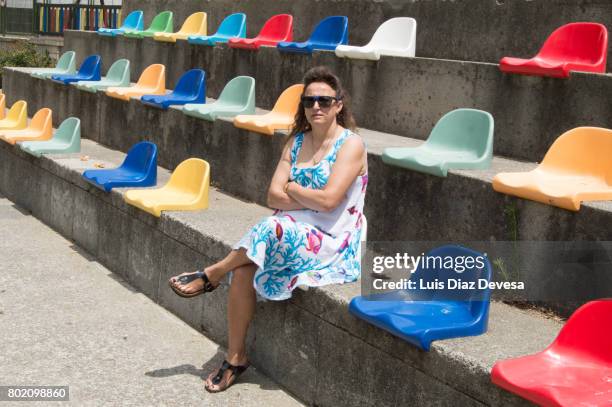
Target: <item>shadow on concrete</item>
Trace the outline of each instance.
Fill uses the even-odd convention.
[[[135,288],[126,280],[121,276],[113,272],[109,271],[106,275],[134,294],[144,293],[142,291]],[[75,244],[71,244],[70,247],[73,250],[88,261],[93,262],[99,263],[99,260],[93,255],[89,252],[83,248]]]
[[[108,272],[107,276],[115,281],[125,288],[129,290],[131,293],[136,294],[144,294],[143,292],[135,288],[127,281],[121,276],[113,272]]]
[[[97,259],[90,253],[81,247],[75,244],[71,244],[73,245],[70,245],[70,248],[76,252],[88,261],[91,262],[97,262]]]
[[[32,213],[29,211],[21,207],[16,204],[13,203],[11,206],[23,215],[26,216],[32,216]]]
[[[222,363],[225,357],[225,353],[222,349],[218,348],[217,353],[199,368],[191,364],[184,364],[173,367],[159,369],[151,371],[145,372],[146,376],[158,378],[162,378],[179,375],[189,374],[200,378],[204,381],[211,373],[215,373]],[[280,387],[262,376],[254,374],[255,369],[251,367],[241,375],[237,382],[256,384],[262,389],[267,390],[278,390]]]

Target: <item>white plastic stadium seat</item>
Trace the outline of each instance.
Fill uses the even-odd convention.
[[[414,18],[406,17],[396,17],[388,20],[379,26],[369,43],[362,47],[343,45],[339,45],[335,50],[336,56],[362,59],[379,60],[381,55],[404,57],[414,57],[416,45],[416,31],[417,23]]]

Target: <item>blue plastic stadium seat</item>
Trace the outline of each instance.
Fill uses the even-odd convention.
[[[277,48],[281,51],[287,52],[310,53],[314,50],[329,50],[333,51],[339,45],[344,45],[348,43],[348,18],[345,16],[332,16],[324,19],[316,26],[309,39],[304,42],[279,42]]]
[[[246,15],[243,13],[236,13],[228,16],[222,21],[216,33],[209,36],[192,36],[188,37],[188,42],[194,44],[207,45],[212,46],[218,43],[227,43],[232,38],[246,38]]]
[[[113,36],[121,35],[127,30],[133,30],[142,31],[144,26],[143,15],[143,11],[139,10],[135,10],[128,15],[125,20],[122,26],[118,28],[114,29],[110,28],[99,28],[97,32],[99,35],[108,36]]]
[[[101,79],[101,57],[98,55],[90,55],[81,64],[76,74],[70,74],[54,75],[50,78],[56,82],[66,84],[81,81],[97,81]]]
[[[145,95],[140,98],[144,104],[160,108],[165,110],[171,105],[175,105],[196,104],[205,103],[206,99],[206,73],[202,70],[194,69],[186,72],[180,77],[175,88],[171,93],[164,95]]]
[[[123,163],[117,169],[98,169],[86,170],[83,174],[84,179],[95,186],[107,192],[116,187],[146,187],[155,186],[157,182],[157,147],[154,143],[148,142],[140,142],[131,147]]]
[[[412,281],[432,284],[437,280],[445,283],[445,289],[435,290],[410,290],[376,294],[370,297],[360,296],[352,299],[349,309],[352,314],[426,351],[430,349],[431,341],[459,337],[479,335],[487,331],[490,296],[489,287],[481,289],[450,289],[447,285],[449,277],[464,282],[476,282],[480,279],[491,281],[491,266],[487,257],[475,251],[456,245],[447,245],[435,249],[426,254],[430,258],[440,257],[444,259],[449,256],[455,259],[482,256],[484,267],[480,267],[475,263],[472,267],[468,267],[460,274],[443,268],[438,265],[430,265],[429,269],[420,265],[410,279]]]

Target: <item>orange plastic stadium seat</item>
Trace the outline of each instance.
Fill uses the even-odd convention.
[[[164,95],[166,92],[165,81],[165,66],[161,64],[153,64],[145,68],[135,85],[128,87],[111,87],[106,90],[106,94],[111,97],[127,101],[129,101],[131,96],[139,98],[144,95]]]
[[[0,120],[0,131],[5,130],[19,130],[27,128],[27,101],[19,100],[12,105],[7,114],[6,117]]]
[[[302,84],[297,84],[291,86],[283,91],[270,112],[262,115],[239,115],[234,118],[234,126],[267,135],[273,135],[275,130],[290,130],[293,124],[299,105],[301,96],[304,88]]]
[[[555,140],[539,166],[532,171],[520,173],[501,173],[495,176],[493,183],[493,187],[496,191],[575,211],[579,210],[582,201],[612,200],[612,134],[612,130],[593,127],[580,127],[568,131]]]
[[[179,31],[175,33],[169,33],[161,32],[155,33],[153,37],[155,41],[170,42],[176,42],[176,40],[187,40],[189,36],[198,36],[207,34],[207,14],[204,12],[196,12],[187,17]]]
[[[28,127],[21,130],[8,130],[0,131],[0,138],[4,141],[13,144],[19,141],[39,141],[50,140],[52,136],[52,111],[48,108],[42,108],[34,115]]]
[[[0,120],[4,119],[5,118],[6,108],[6,98],[4,94],[2,93],[0,93]]]

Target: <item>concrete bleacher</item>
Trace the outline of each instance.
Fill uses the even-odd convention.
[[[495,174],[505,171],[522,171],[534,168],[554,139],[569,128],[584,126],[612,126],[612,75],[573,74],[569,81],[501,75],[494,54],[517,51],[519,40],[502,30],[528,11],[536,12],[520,24],[533,24],[549,10],[531,1],[401,2],[326,2],[325,14],[349,14],[350,43],[365,43],[380,21],[401,14],[418,18],[417,55],[431,58],[383,58],[378,62],[338,59],[331,53],[315,53],[312,57],[282,54],[266,47],[255,53],[218,47],[158,43],[150,39],[103,38],[91,33],[68,31],[64,50],[75,49],[79,61],[89,54],[101,54],[105,70],[119,57],[132,60],[132,79],[151,63],[166,64],[169,89],[187,69],[200,68],[206,70],[208,97],[216,97],[230,78],[244,74],[256,77],[257,108],[269,109],[282,90],[299,80],[309,67],[323,63],[338,73],[351,93],[355,114],[368,147],[369,181],[366,209],[369,241],[470,241],[507,240],[513,231],[519,240],[611,240],[612,202],[586,202],[578,213],[495,193],[490,185]],[[81,118],[83,139],[81,154],[46,156],[38,160],[9,145],[0,144],[0,191],[97,257],[108,268],[126,278],[131,284],[214,340],[226,344],[225,304],[228,287],[189,301],[176,297],[165,283],[170,276],[220,259],[253,223],[272,212],[265,207],[266,191],[283,145],[282,134],[267,137],[235,128],[229,118],[212,123],[186,116],[177,108],[162,111],[133,100],[129,103],[30,77],[27,69],[6,69],[2,75],[8,106],[19,99],[27,100],[31,113],[44,106],[53,109],[54,125],[72,115]],[[359,283],[297,292],[289,302],[260,304],[249,341],[250,355],[255,365],[305,402],[315,405],[524,405],[528,403],[491,384],[489,374],[496,360],[538,352],[552,341],[562,324],[536,311],[526,311],[498,302],[492,303],[489,330],[482,336],[434,342],[431,353],[422,352],[394,337],[349,315],[347,308],[351,298],[360,293]],[[106,195],[81,179],[82,170],[103,162],[107,168],[119,164],[130,146],[143,139],[158,144],[160,166],[171,170],[187,157],[202,157],[210,163],[213,187],[208,211],[170,212],[157,219],[124,203],[121,188]],[[380,156],[385,147],[418,145],[444,113],[458,107],[476,107],[491,112],[496,120],[493,167],[485,171],[455,170],[445,179],[384,165]],[[250,36],[271,13],[292,10],[295,15],[312,3],[278,1],[262,15],[262,1],[213,1],[206,3],[210,28],[231,12],[246,11]],[[610,3],[553,1],[560,11],[528,34],[547,33],[568,19],[610,19]],[[203,6],[202,2],[180,1],[148,2],[125,0],[125,9],[144,8],[147,20],[163,9],[175,10],[175,28],[189,14]],[[296,21],[296,39],[306,37],[319,16],[312,14]],[[477,47],[467,47],[487,26],[500,28]],[[460,23],[466,26],[478,16],[483,24],[471,30],[456,29],[461,15],[475,15]],[[558,304],[552,308],[567,317],[579,304]],[[168,180],[168,171],[160,167],[159,185]],[[514,208],[517,220],[508,218],[508,208]],[[537,269],[532,272],[546,277],[548,270]],[[576,289],[569,283],[564,288],[569,292]],[[439,28],[438,35],[425,21]]]
[[[608,222],[612,213],[612,202],[586,202],[578,213],[574,213],[497,193],[491,187],[492,177],[499,172],[531,170],[536,164],[496,156],[490,170],[452,170],[448,178],[443,179],[382,164],[381,154],[385,147],[417,145],[419,140],[363,129],[361,133],[368,144],[370,173],[366,214],[377,225],[368,232],[371,240],[470,240],[507,239],[510,227],[517,226],[519,240],[606,240],[609,236]],[[7,69],[5,74],[8,79],[5,89],[9,104],[19,99],[28,100],[30,112],[47,105],[54,111],[54,124],[73,115],[81,117],[83,136],[124,152],[143,138],[155,142],[160,150],[159,162],[171,169],[190,156],[201,156],[210,162],[213,182],[227,192],[265,206],[267,189],[277,160],[261,158],[279,156],[285,139],[281,136],[270,138],[235,128],[230,119],[219,119],[213,123],[184,115],[178,107],[163,111],[145,106],[136,100],[129,103],[111,98],[102,93],[93,94],[47,81],[32,80],[26,69]],[[520,217],[518,225],[509,225],[503,210],[511,204],[516,205]],[[396,212],[389,214],[387,204],[390,197],[396,201]],[[573,228],[562,228],[559,224],[572,224]]]
[[[550,33],[563,24],[578,21],[595,21],[612,28],[612,4],[607,0],[546,0],[542,1],[520,0],[384,0],[361,0],[319,1],[314,3],[310,0],[210,0],[206,2],[191,0],[123,0],[123,9],[129,11],[140,9],[144,11],[145,25],[161,10],[172,10],[174,14],[174,26],[179,27],[187,16],[198,11],[207,11],[209,31],[213,31],[225,16],[235,12],[247,13],[247,36],[254,36],[269,16],[280,13],[294,14],[294,38],[301,41],[308,37],[317,22],[329,15],[346,15],[349,19],[349,45],[365,45],[381,22],[394,17],[407,16],[417,19],[417,33],[416,56],[420,57],[469,61],[498,62],[502,56],[526,57],[534,55]],[[612,59],[608,59],[606,72],[612,72]]]
[[[207,72],[207,95],[217,97],[225,84],[235,76],[248,75],[256,78],[256,102],[258,107],[271,109],[279,94],[287,87],[300,81],[303,74],[311,66],[326,65],[337,73],[350,91],[353,109],[360,127],[426,140],[436,121],[445,113],[459,107],[472,107],[490,112],[495,120],[494,152],[498,155],[531,161],[539,161],[557,136],[579,124],[607,127],[612,122],[612,75],[599,75],[575,72],[569,82],[539,77],[512,76],[501,73],[496,64],[419,58],[383,58],[377,62],[337,58],[333,52],[316,52],[311,56],[279,53],[275,48],[262,48],[256,53],[221,46],[213,47],[193,45],[183,41],[173,44],[159,43],[151,39],[101,38],[90,32],[70,32],[65,35],[65,49],[73,49],[81,56],[99,53],[107,67],[118,58],[130,58],[133,73],[139,73],[150,64],[159,63],[166,65],[167,86],[170,90],[184,72],[195,67],[203,67]]]
[[[431,352],[422,352],[401,340],[349,315],[347,309],[349,300],[360,292],[358,283],[296,292],[292,301],[259,303],[249,342],[250,357],[257,367],[307,403],[321,406],[344,405],[395,405],[405,403],[447,405],[528,405],[523,401],[490,384],[489,372],[496,360],[535,352],[546,346],[560,330],[561,323],[534,312],[522,311],[502,303],[492,303],[488,332],[482,336],[434,342]],[[126,204],[121,197],[126,189],[117,189],[107,194],[88,184],[81,176],[82,171],[101,163],[107,168],[121,164],[124,155],[89,140],[83,140],[81,154],[43,156],[39,160],[11,146],[0,144],[0,189],[9,198],[94,255],[105,266],[125,278],[133,286],[217,342],[226,344],[226,285],[210,294],[189,300],[177,297],[166,285],[168,278],[180,271],[192,269],[221,258],[248,227],[271,211],[258,205],[235,198],[215,188],[211,189],[210,208],[204,212],[168,212],[158,219]],[[169,171],[159,168],[159,181],[162,185],[169,177]],[[349,359],[348,353],[360,355]],[[89,156],[86,162],[80,156]]]

